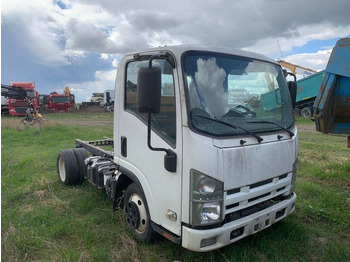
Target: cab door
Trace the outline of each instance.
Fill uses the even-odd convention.
[[[164,166],[164,158],[165,152],[161,151],[154,151],[150,150],[147,144],[147,115],[137,112],[137,77],[138,69],[144,67],[148,67],[148,59],[142,60],[138,57],[135,61],[132,55],[126,61],[124,66],[125,70],[123,92],[123,108],[120,112],[118,122],[118,137],[120,144],[119,164],[134,174],[139,181],[145,194],[149,209],[152,221],[178,235],[181,235],[181,200],[182,142],[180,109],[180,102],[178,98],[176,86],[178,86],[176,69],[173,69],[171,65],[167,60],[161,59],[157,59],[153,60],[153,66],[160,66],[162,71],[161,108],[159,114],[152,114],[152,121],[151,144],[153,147],[170,149],[177,154],[177,161],[176,172],[168,172]],[[165,215],[170,212],[175,213],[177,218],[175,222]]]

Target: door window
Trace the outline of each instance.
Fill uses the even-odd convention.
[[[165,60],[153,60],[153,66],[159,66],[161,69],[161,106],[159,114],[152,114],[152,130],[154,131],[168,143],[175,148],[176,140],[176,112],[173,71],[173,70],[169,62]],[[148,60],[141,61],[132,61],[127,64],[127,71],[125,85],[125,110],[129,112],[137,117],[147,125],[147,114],[139,113],[137,109],[137,94],[138,90],[137,85],[137,75],[139,68],[148,67]]]

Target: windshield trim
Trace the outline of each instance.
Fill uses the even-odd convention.
[[[184,89],[187,118],[187,123],[191,131],[197,134],[214,139],[230,139],[235,138],[241,136],[246,136],[250,134],[246,133],[242,133],[236,134],[232,133],[228,134],[214,134],[198,128],[193,125],[190,107],[191,107],[187,80],[184,64],[185,58],[188,54],[213,54],[232,57],[240,59],[248,59],[262,62],[274,65],[275,66],[281,67],[277,62],[256,58],[254,58],[227,53],[204,50],[189,50],[182,53],[181,58],[181,72],[183,77],[182,81]],[[274,128],[272,127],[267,130],[263,130],[253,133],[260,136],[261,135],[269,133],[281,131],[286,131],[281,128],[275,125]],[[293,119],[290,126],[286,127],[287,130],[292,129],[295,125],[295,119]]]

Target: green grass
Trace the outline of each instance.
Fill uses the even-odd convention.
[[[311,119],[302,117],[295,117],[295,120],[298,126],[301,125],[310,125],[314,126],[314,122]]]
[[[69,113],[56,113],[44,112],[43,114],[43,118],[46,118],[50,120],[60,120],[58,119],[67,120],[73,119],[86,120],[90,120],[92,121],[97,120],[101,121],[102,120],[113,120],[113,113],[107,112],[91,112],[87,111],[83,112],[79,111],[73,111]]]
[[[1,147],[1,257],[3,261],[193,261],[350,261],[350,149],[346,148],[346,140],[344,136],[325,135],[314,132],[299,132],[299,164],[296,191],[298,198],[295,212],[289,217],[265,230],[224,248],[209,253],[197,253],[185,250],[180,246],[161,238],[154,245],[140,244],[134,241],[127,229],[122,212],[112,212],[112,203],[106,196],[105,191],[100,191],[88,183],[74,187],[66,187],[58,182],[56,167],[57,152],[62,149],[74,147],[75,138],[90,140],[103,138],[103,136],[112,137],[112,125],[88,125],[87,120],[92,123],[113,121],[113,114],[102,113],[46,114],[43,126],[24,128],[18,125],[19,119],[2,118]],[[312,126],[313,122],[297,118],[297,125]]]

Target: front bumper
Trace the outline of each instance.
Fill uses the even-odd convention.
[[[203,230],[194,229],[183,226],[182,229],[182,246],[187,249],[198,252],[204,252],[214,250],[230,244],[250,235],[258,232],[270,226],[276,222],[284,218],[294,211],[295,209],[296,194],[294,192],[292,197],[261,211],[235,221],[224,224],[222,227],[218,228]]]

